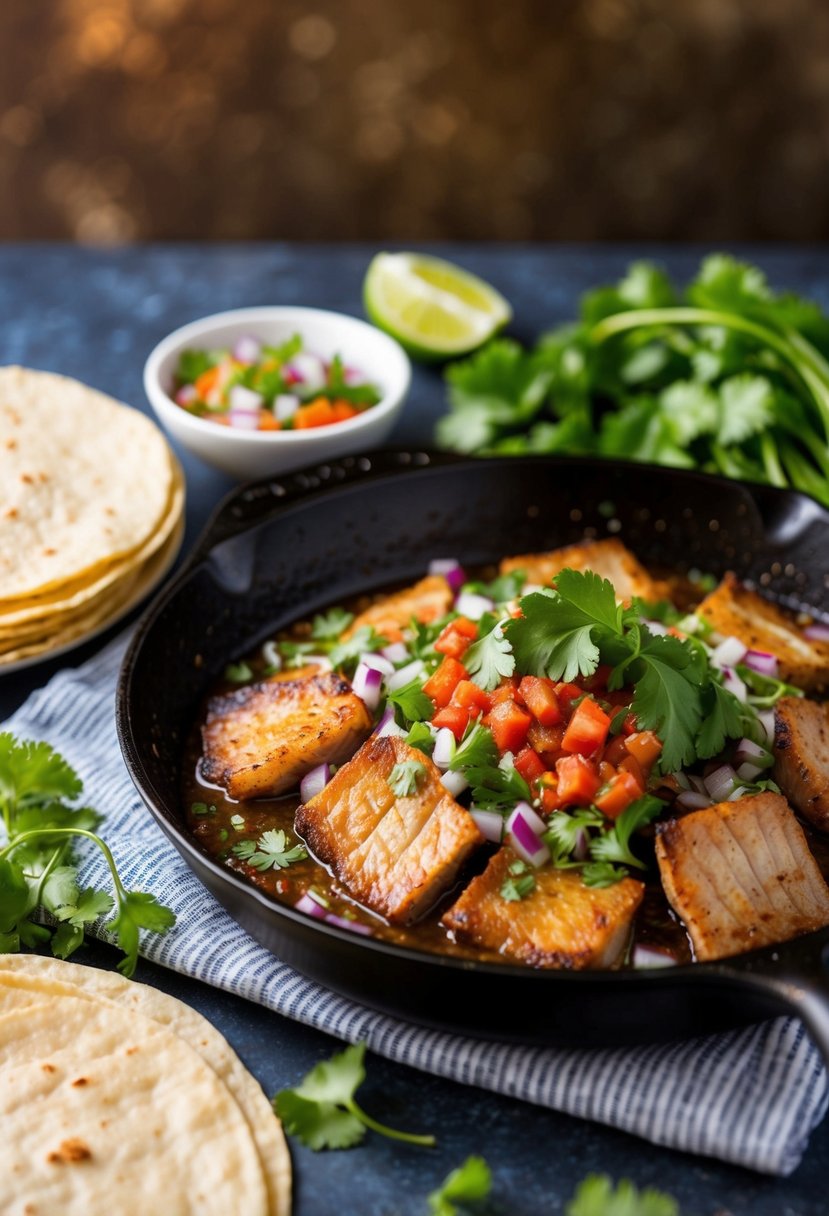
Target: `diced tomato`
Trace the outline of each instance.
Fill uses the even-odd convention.
[[[633,713],[629,713],[625,718],[623,723],[622,732],[625,736],[629,736],[635,733],[638,729],[638,725],[636,717]]]
[[[531,676],[524,676],[521,681],[519,688],[526,706],[536,719],[543,726],[557,726],[562,720],[562,714],[552,680]]]
[[[258,428],[261,431],[277,431],[281,429],[281,425],[270,410],[264,409],[260,409],[259,413]]]
[[[599,664],[593,675],[584,679],[584,688],[590,691],[605,691],[609,677],[613,669],[610,665],[604,664]]]
[[[203,372],[196,378],[194,385],[200,401],[207,401],[212,390],[218,387],[219,378],[221,374],[221,369],[219,365],[214,365]]]
[[[507,677],[490,694],[492,704],[494,705],[502,703],[506,701],[514,701],[523,705],[523,698],[521,695],[519,687],[520,682],[519,677]]]
[[[647,777],[641,766],[634,756],[628,755],[619,762],[618,767],[619,771],[626,771],[632,775],[643,791],[647,784]]]
[[[598,764],[598,774],[602,783],[605,784],[616,774],[616,770],[612,763],[605,759]]]
[[[584,696],[584,689],[572,683],[557,683],[554,689],[557,699],[562,711],[566,715],[570,710],[570,705],[572,701]]]
[[[434,702],[439,709],[448,705],[456,687],[460,681],[468,678],[468,673],[461,663],[451,656],[447,655],[436,670],[423,686],[423,690]]]
[[[434,649],[439,653],[460,659],[471,644],[477,637],[478,629],[477,625],[466,617],[459,616],[446,625],[434,644]]]
[[[344,421],[356,416],[360,411],[355,408],[351,403],[341,399],[335,399],[332,403],[332,411],[335,421]]]
[[[558,792],[558,778],[556,774],[551,772],[545,772],[538,780],[538,788],[543,812],[548,815],[560,809],[562,804]]]
[[[626,758],[630,755],[626,746],[626,737],[619,735],[610,740],[604,750],[602,758],[615,768]]]
[[[599,777],[594,766],[581,755],[573,755],[560,758],[555,765],[558,778],[558,795],[561,805],[590,805],[600,785]]]
[[[616,819],[630,804],[641,796],[643,791],[633,775],[626,771],[619,771],[595,796],[595,804],[608,818]]]
[[[562,747],[566,752],[592,755],[604,745],[609,730],[611,719],[592,697],[587,696],[579,705],[573,714],[562,741]]]
[[[531,746],[549,762],[557,758],[561,751],[561,744],[564,732],[563,726],[542,726],[536,720],[530,727],[528,734],[528,740]]]
[[[450,704],[462,707],[468,711],[471,717],[490,712],[491,705],[488,693],[470,680],[460,680],[452,695]]]
[[[439,728],[446,727],[451,730],[457,741],[461,740],[468,726],[470,718],[468,710],[462,707],[454,705],[450,705],[438,710],[432,718],[432,724]]]
[[[514,766],[527,783],[531,785],[546,771],[542,760],[532,747],[525,747],[515,756]]]
[[[653,731],[647,730],[632,734],[625,739],[625,746],[630,753],[640,764],[644,768],[651,768],[661,753],[662,743]]]
[[[339,420],[331,401],[323,397],[318,397],[297,409],[293,418],[293,425],[296,430],[313,428],[331,424]]]
[[[488,722],[496,744],[501,752],[517,753],[524,745],[532,719],[528,713],[513,701],[504,701],[494,706],[489,715]]]

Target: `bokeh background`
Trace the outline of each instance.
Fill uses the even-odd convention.
[[[254,0],[1,0],[0,22],[0,239],[63,238],[98,244],[154,239],[565,239],[816,240],[829,236],[829,4],[824,0]]]

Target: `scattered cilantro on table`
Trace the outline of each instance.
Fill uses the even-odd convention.
[[[151,894],[124,889],[112,853],[96,829],[102,817],[90,808],[76,805],[82,793],[82,782],[64,758],[46,743],[18,740],[9,732],[0,734],[0,811],[7,841],[0,849],[0,953],[50,944],[55,957],[66,958],[83,943],[85,926],[114,910],[114,917],[105,925],[126,955],[117,968],[126,976],[132,976],[137,962],[140,928],[164,933],[175,921],[174,914]],[[114,895],[77,885],[77,863],[71,846],[79,839],[91,840],[103,853],[112,877]],[[56,928],[38,922],[43,913],[55,918]]]
[[[487,1163],[482,1157],[471,1155],[461,1165],[450,1172],[439,1187],[426,1197],[431,1216],[455,1216],[459,1211],[458,1203],[464,1206],[489,1197],[492,1187],[492,1173]]]
[[[315,1150],[353,1147],[360,1142],[368,1128],[392,1139],[427,1147],[435,1144],[435,1137],[401,1132],[380,1123],[365,1113],[353,1097],[365,1078],[365,1043],[361,1042],[350,1046],[327,1061],[319,1062],[297,1086],[279,1091],[273,1099],[274,1108],[289,1134],[295,1135],[308,1147]]]
[[[664,272],[645,261],[633,264],[617,286],[596,288],[582,298],[579,318],[540,338],[531,351],[508,339],[496,338],[472,357],[449,365],[446,374],[450,411],[437,425],[438,444],[465,453],[494,454],[557,453],[619,457],[690,468],[799,489],[829,503],[829,320],[815,304],[791,295],[772,293],[761,270],[719,253],[705,258],[685,293],[676,290]]]
[[[565,1211],[565,1216],[679,1216],[679,1206],[669,1194],[649,1188],[640,1191],[628,1180],[621,1180],[615,1187],[611,1179],[604,1175],[590,1175],[581,1183]]]

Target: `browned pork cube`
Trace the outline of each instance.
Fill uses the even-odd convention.
[[[572,545],[544,553],[522,555],[503,559],[500,565],[501,574],[518,570],[525,571],[530,584],[549,585],[561,570],[569,568],[579,571],[590,570],[613,584],[618,600],[628,602],[635,596],[652,603],[667,598],[667,584],[653,578],[629,549],[619,539],[612,538],[603,540]]]
[[[456,803],[441,784],[440,773],[429,758],[397,737],[370,738],[351,761],[342,767],[320,793],[297,810],[295,828],[306,840],[313,854],[329,867],[357,901],[396,923],[411,923],[427,911],[454,882],[459,869],[472,850],[483,843],[483,837],[468,812]],[[388,780],[394,766],[406,762],[420,764],[415,792],[402,796],[395,793]]]
[[[633,917],[644,896],[644,884],[628,877],[607,888],[588,888],[577,872],[546,867],[534,871],[535,888],[521,900],[506,900],[500,890],[510,876],[510,868],[517,860],[516,854],[505,845],[494,856],[483,874],[473,879],[459,898],[444,915],[441,922],[456,935],[457,940],[501,953],[506,958],[540,968],[579,969],[610,967],[619,959],[629,938]]]
[[[777,655],[780,674],[782,679],[806,690],[818,690],[829,687],[829,643],[809,640],[783,610],[740,583],[733,575],[728,574],[712,594],[703,599],[697,611],[720,635],[737,637],[745,646]]]
[[[670,903],[687,928],[698,960],[718,959],[783,941],[829,924],[829,889],[808,847],[802,828],[784,798],[778,794],[766,792],[707,807],[657,827],[656,853],[663,885]]]
[[[445,578],[439,574],[423,578],[416,584],[379,600],[357,616],[346,632],[346,636],[350,636],[363,626],[372,626],[376,632],[390,641],[400,641],[403,630],[413,619],[421,623],[429,623],[445,615],[452,606],[453,594]]]
[[[823,831],[829,830],[829,705],[794,697],[782,697],[775,707],[774,778],[784,794],[799,812]]]
[[[211,699],[202,733],[204,754],[201,765],[202,776],[209,782],[223,786],[231,797],[241,800],[279,794],[295,787],[306,773],[321,763],[339,763],[350,757],[372,728],[372,718],[363,701],[354,694],[349,684],[332,672],[298,679],[276,679],[253,684]]]

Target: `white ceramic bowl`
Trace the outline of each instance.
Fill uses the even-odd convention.
[[[206,462],[242,480],[264,477],[381,445],[386,440],[402,408],[410,384],[411,366],[405,353],[396,341],[364,321],[336,312],[292,306],[264,306],[219,313],[185,325],[171,333],[154,348],[144,366],[144,388],[157,417],[173,439]],[[209,349],[231,347],[238,338],[249,334],[271,345],[284,342],[297,332],[302,336],[305,349],[327,360],[338,354],[382,391],[381,401],[350,420],[305,430],[264,432],[236,430],[199,418],[173,402],[170,394],[180,353],[186,349]]]

